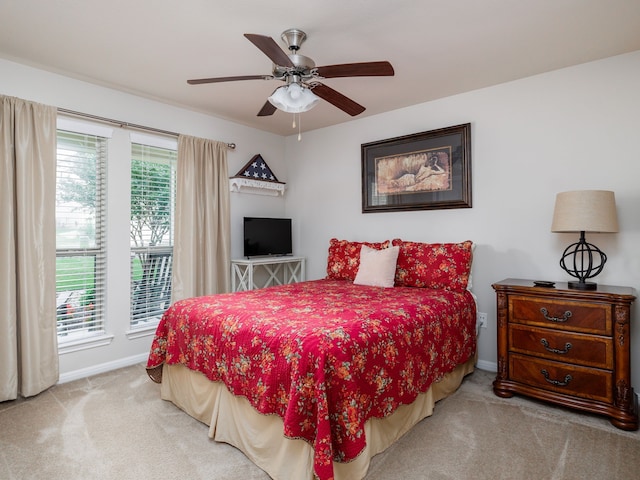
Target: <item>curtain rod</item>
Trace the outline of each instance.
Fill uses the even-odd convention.
[[[57,108],[58,112],[77,117],[87,118],[106,123],[115,124],[121,127],[124,127],[161,134],[174,137],[177,137],[181,134],[173,132],[154,128],[153,128],[112,119],[62,108]],[[227,143],[227,148],[234,150],[236,147],[236,143]]]

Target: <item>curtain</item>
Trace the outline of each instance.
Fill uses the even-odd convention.
[[[172,286],[172,302],[186,298],[230,291],[230,206],[226,143],[180,135],[178,139],[175,229]]]
[[[16,399],[19,394],[26,397],[36,395],[57,382],[59,375],[57,347],[55,283],[56,237],[55,220],[56,158],[56,108],[0,95],[0,203],[4,212],[0,228],[0,401]]]

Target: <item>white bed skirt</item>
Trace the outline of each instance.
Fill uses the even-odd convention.
[[[163,365],[161,392],[162,399],[170,401],[191,416],[210,426],[209,437],[217,441],[231,444],[240,450],[252,461],[276,480],[313,480],[313,447],[303,440],[283,437],[283,420],[275,415],[263,415],[256,411],[245,398],[232,395],[221,382],[210,382],[202,373],[192,371],[181,365]],[[335,480],[360,480],[366,475],[371,458],[391,445],[419,421],[432,414],[435,402],[448,396],[456,391],[465,376],[474,370],[474,357],[432,385],[426,393],[419,395],[414,404],[401,406],[391,415],[383,419],[373,418],[365,423],[367,446],[357,458],[347,463],[334,463]]]

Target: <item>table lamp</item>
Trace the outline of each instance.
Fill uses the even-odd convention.
[[[579,241],[568,246],[564,251],[560,261],[560,266],[571,276],[578,280],[567,283],[569,288],[584,290],[597,290],[597,283],[585,281],[600,274],[608,257],[596,246],[586,242],[585,237],[585,232],[612,233],[618,232],[618,224],[615,201],[614,192],[599,190],[583,190],[557,193],[552,224],[551,232],[580,232],[580,237]]]

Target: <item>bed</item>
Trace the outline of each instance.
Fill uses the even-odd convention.
[[[161,383],[161,396],[209,426],[209,437],[235,446],[275,479],[359,479],[365,477],[371,458],[392,444],[421,419],[432,414],[434,403],[455,391],[465,375],[473,371],[476,351],[476,304],[469,287],[472,242],[456,244],[426,244],[396,240],[377,243],[353,242],[331,239],[326,278],[256,290],[186,299],[174,303],[163,315],[152,344],[147,366],[149,377]]]

